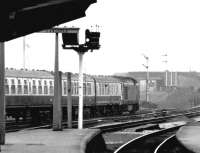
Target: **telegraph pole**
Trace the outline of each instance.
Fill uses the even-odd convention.
[[[146,66],[144,63],[143,65],[146,69],[146,102],[149,102],[150,98],[149,97],[149,69],[148,71],[149,67],[149,57],[143,54],[143,55],[146,60]]]

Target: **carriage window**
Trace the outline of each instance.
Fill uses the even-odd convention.
[[[102,84],[102,95],[105,95],[105,84]]]
[[[116,95],[116,87],[114,83],[113,88],[113,95]]]
[[[44,84],[44,94],[48,94],[48,90],[47,81],[45,79]]]
[[[37,81],[33,80],[32,87],[32,94],[36,94],[36,82]]]
[[[114,86],[114,93],[115,95],[119,95],[118,91],[120,90],[118,89],[119,87],[116,83]]]
[[[78,82],[75,82],[75,94],[78,95],[79,91],[79,86]]]
[[[74,82],[74,94],[77,95],[79,93],[77,92],[78,90],[77,82]]]
[[[11,79],[11,94],[16,94],[15,81],[14,79]]]
[[[38,93],[41,94],[42,94],[42,85],[41,80],[38,80]]]
[[[105,88],[104,84],[101,84],[101,88],[102,92],[101,90],[101,95],[104,95],[104,88],[105,90],[104,86]]]
[[[118,88],[116,84],[115,87],[115,95],[118,95]]]
[[[31,94],[31,82],[29,82],[29,91]]]
[[[28,94],[28,87],[27,80],[24,80],[24,94]]]
[[[64,95],[67,95],[67,83],[68,82],[64,81]]]
[[[86,83],[83,83],[83,95],[86,95]]]
[[[112,86],[113,85],[109,84],[109,95],[112,95]]]
[[[121,92],[121,85],[118,85],[118,95],[119,95],[123,94]]]
[[[18,94],[22,94],[22,89],[21,80],[18,79],[18,87],[17,85],[18,90]]]
[[[54,93],[53,81],[51,81],[49,82],[50,86],[50,94],[53,95]]]
[[[87,95],[91,95],[92,93],[91,92],[92,90],[91,83],[87,83]]]
[[[5,79],[5,94],[9,94],[9,88],[8,81],[9,80]]]
[[[103,85],[99,84],[99,95],[102,95],[102,86]]]
[[[109,95],[109,85],[107,84],[105,84],[105,94],[108,95]]]
[[[115,95],[115,85],[113,83],[113,95]]]
[[[121,86],[117,85],[117,94],[119,97],[119,90],[120,92],[119,87]]]
[[[99,82],[98,87],[98,92],[100,96],[101,94],[101,84]]]
[[[72,95],[75,95],[75,83],[73,81],[71,85],[72,85],[71,89],[72,87]]]
[[[99,94],[99,84],[97,82],[96,87],[96,92],[98,93],[96,93],[99,97],[100,92]]]

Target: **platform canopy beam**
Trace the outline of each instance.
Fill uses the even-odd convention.
[[[29,1],[23,0],[2,0],[0,6],[0,17],[1,21],[0,28],[0,41],[3,42],[23,36],[32,33],[36,32],[53,27],[60,24],[80,18],[85,16],[85,12],[86,10],[90,5],[91,4],[96,2],[96,0],[27,0]]]

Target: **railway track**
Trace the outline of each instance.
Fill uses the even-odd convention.
[[[120,122],[120,121],[115,123],[105,124],[97,126],[91,127],[93,128],[97,128],[101,129],[102,133],[108,132],[112,132],[117,131],[128,128],[130,128],[143,125],[148,124],[161,123],[165,122],[170,119],[174,119],[173,118],[184,116],[181,114],[177,114],[179,115],[173,115],[161,117],[152,118],[148,118],[139,120],[134,120],[124,121]]]
[[[147,114],[131,115],[118,116],[110,117],[106,117],[84,120],[84,127],[87,128],[98,128],[102,130],[102,132],[105,132],[114,131],[118,130],[135,126],[137,126],[150,123],[155,123],[164,122],[169,119],[181,116],[183,116],[183,114],[175,114],[164,116],[158,117],[154,117],[158,115],[157,114],[149,113],[145,113]],[[53,123],[45,121],[41,121],[38,123],[33,125],[30,120],[25,120],[27,121],[20,121],[16,123],[15,121],[6,123],[6,130],[7,132],[11,132],[25,129],[30,128],[51,128]],[[184,115],[191,117],[199,114],[199,112],[194,112],[196,113],[187,113]],[[76,128],[78,124],[78,122],[77,121],[73,121],[72,126],[74,128]],[[67,128],[67,122],[63,122],[63,128]]]
[[[155,153],[193,153],[188,150],[178,142],[175,135],[173,135],[171,136],[166,139],[159,145],[157,147],[154,152]]]
[[[84,120],[84,127],[86,128],[94,126],[101,125],[107,123],[116,122],[120,122],[130,120],[137,120],[141,119],[145,117],[153,117],[153,113],[147,113],[143,114],[132,115],[114,116],[106,117],[96,118],[92,119]],[[52,123],[49,121],[41,121],[37,123],[32,123],[31,119],[25,121],[21,120],[17,122],[15,121],[8,121],[6,124],[6,131],[8,132],[12,132],[29,128],[50,128],[52,127]],[[73,121],[72,126],[73,128],[77,128],[78,124],[78,122],[77,121]],[[63,128],[67,128],[67,122],[62,122]]]
[[[152,153],[156,150],[157,146],[159,146],[164,140],[173,135],[177,131],[180,126],[175,126],[177,127],[174,127],[158,131],[150,133],[150,134],[143,135],[139,137],[128,142],[117,149],[114,153]]]

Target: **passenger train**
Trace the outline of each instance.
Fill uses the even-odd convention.
[[[7,119],[13,119],[17,121],[21,120],[25,120],[29,118],[36,122],[42,118],[52,118],[52,112],[54,88],[54,76],[53,72],[42,70],[27,70],[5,69],[5,85],[6,105],[6,109]],[[133,113],[139,109],[139,87],[136,80],[132,78],[117,76],[102,76],[88,75],[84,74],[84,118],[100,117],[113,115],[125,113]],[[76,120],[78,115],[78,74],[72,74],[71,80],[72,102],[73,107],[72,111],[73,119]],[[65,120],[67,117],[67,73],[62,73],[62,100],[63,119]]]

